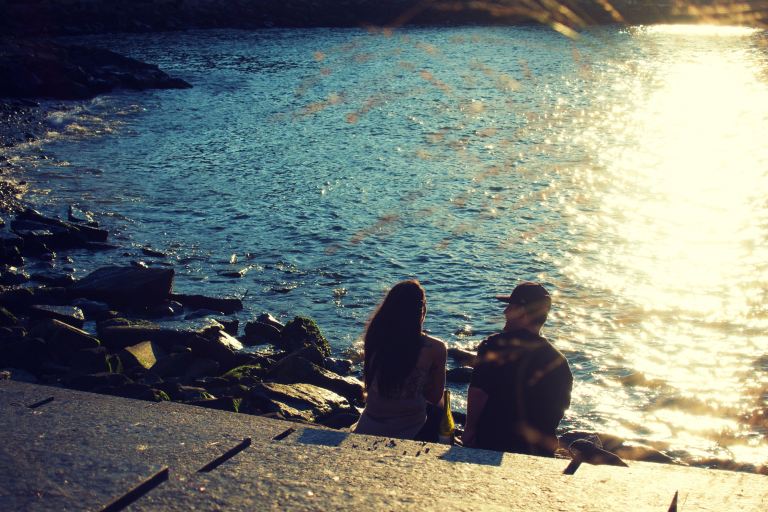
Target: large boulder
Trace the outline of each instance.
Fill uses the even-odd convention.
[[[76,283],[70,290],[74,297],[83,297],[122,306],[142,308],[158,304],[168,299],[172,288],[174,273],[173,268],[145,268],[129,266],[110,266],[97,269]]]
[[[283,418],[317,422],[340,412],[350,412],[355,410],[345,398],[329,390],[309,384],[260,383],[253,387],[248,398],[250,410],[266,413],[279,413]]]
[[[145,341],[134,345],[128,346],[119,352],[119,356],[126,370],[139,367],[148,370],[155,366],[157,362],[165,356],[164,352],[158,344],[151,341]]]
[[[30,335],[45,340],[49,352],[56,357],[62,360],[67,360],[71,354],[79,350],[95,348],[100,346],[100,341],[88,333],[82,330],[55,319],[45,319],[36,323],[30,330]]]
[[[313,345],[317,347],[325,357],[330,357],[330,346],[328,342],[321,332],[315,321],[307,317],[297,316],[285,326],[281,332],[281,338],[274,344],[285,351],[292,352],[308,345]]]
[[[221,312],[225,314],[230,314],[243,309],[243,305],[241,300],[236,298],[217,298],[200,295],[178,294],[175,293],[170,295],[170,299],[180,302],[185,307],[191,309],[200,309]]]
[[[269,371],[265,377],[266,381],[276,382],[285,384],[304,383],[310,384],[330,390],[344,397],[351,402],[363,402],[364,390],[362,383],[353,377],[343,377],[327,370],[301,357],[289,356],[277,362]]]

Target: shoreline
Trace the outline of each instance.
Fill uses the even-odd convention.
[[[46,106],[38,104],[35,107],[34,102],[21,102],[20,112],[17,117],[19,123],[15,125],[16,129],[15,133],[11,133],[12,130],[9,130],[8,137],[20,141],[17,143],[22,143],[28,140],[27,134],[30,134],[34,136],[36,130],[41,130],[40,134],[44,133],[46,126],[44,121],[47,110]],[[156,333],[152,333],[158,336],[168,336],[169,339],[174,341],[167,341],[162,343],[160,347],[161,348],[166,351],[174,349],[175,341],[179,340],[174,336],[182,336],[184,337],[189,336],[190,339],[197,339],[199,333],[191,334],[189,332],[178,334],[180,333],[170,334],[166,332]],[[297,365],[305,370],[309,369],[310,371],[315,372],[315,368],[307,365],[306,361],[323,369],[325,367],[316,363],[320,360],[316,356],[316,354],[313,354],[314,360],[310,358],[302,356],[296,358],[304,361],[293,362],[289,364],[293,365]],[[23,187],[25,184],[23,178],[23,168],[15,167],[9,167],[8,175],[18,174],[18,181],[16,182],[19,187]],[[20,198],[14,195],[16,201],[13,213],[18,213],[23,210],[25,204],[23,200],[23,196]],[[263,326],[259,326],[258,329],[264,329],[270,333],[269,335],[275,335],[274,331],[267,329]],[[8,162],[1,162],[3,169],[3,178],[6,174],[5,169],[5,164]],[[179,298],[177,297],[172,297],[169,292],[168,296],[169,302]],[[39,339],[42,339],[46,345],[51,341],[43,337]],[[250,399],[257,400],[250,395],[240,400]],[[145,318],[141,318],[141,314],[137,314],[138,320],[148,320]],[[355,415],[350,410],[346,410],[345,414]],[[147,335],[146,331],[134,331],[142,334],[143,335]],[[267,363],[261,366],[271,366],[277,362],[272,363]],[[186,345],[184,345],[192,351],[193,351],[195,347]],[[219,399],[219,397],[209,391],[205,391]],[[208,398],[200,398],[201,401],[206,401],[211,400]],[[132,327],[130,324],[122,326],[114,326],[117,327]],[[46,300],[61,300],[61,298],[53,299],[55,298],[45,299]],[[214,331],[225,331],[225,329],[214,329]],[[186,312],[192,308],[182,308]],[[131,316],[132,312],[128,311],[130,314],[127,316],[132,320]],[[181,306],[186,306],[182,301],[177,301],[183,305]],[[140,324],[134,327],[144,328]],[[132,341],[138,341],[137,337],[132,339]],[[255,378],[252,374],[246,377]],[[258,400],[262,400],[263,396],[259,396]],[[349,415],[344,417],[348,420],[350,419]],[[47,218],[51,221],[55,220],[50,217]],[[273,325],[276,329],[280,330],[283,328],[279,328]],[[223,384],[221,381],[215,381],[219,384]],[[214,404],[200,404],[203,405],[207,405],[211,406]],[[6,127],[4,122],[3,129],[4,131]],[[156,313],[154,313],[146,316],[153,316]],[[251,383],[250,379],[245,382]],[[40,255],[41,257],[47,253],[44,253]],[[283,377],[281,378],[289,379],[289,377]],[[225,401],[225,406],[229,407],[226,402]],[[21,192],[23,195],[23,190],[19,189]],[[75,217],[80,214],[75,213]],[[66,222],[76,222],[70,220]],[[114,259],[119,260],[119,256]],[[217,405],[222,404],[219,401]],[[146,388],[142,388],[144,391],[145,392]],[[39,260],[43,262],[47,260]],[[227,326],[222,323],[225,328]],[[274,406],[278,408],[282,406]],[[758,472],[757,470],[753,470],[754,472]],[[188,302],[190,300],[187,296]],[[196,342],[189,342],[193,344]],[[156,395],[161,397],[163,395]],[[247,333],[243,334],[247,336]],[[265,368],[261,369],[265,371]],[[124,256],[122,259],[125,260]],[[231,332],[228,334],[232,335]],[[3,343],[1,340],[0,344]]]

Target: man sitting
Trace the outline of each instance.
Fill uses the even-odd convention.
[[[573,378],[566,358],[540,334],[551,307],[551,297],[545,288],[537,283],[525,282],[518,285],[509,296],[495,297],[508,304],[504,311],[506,322],[502,332],[489,336],[478,347],[477,360],[468,393],[467,419],[462,439],[465,445],[480,448],[546,456],[552,456],[557,446],[556,429],[570,403]]]

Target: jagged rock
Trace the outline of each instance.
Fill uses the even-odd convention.
[[[327,370],[301,357],[289,356],[277,362],[268,372],[265,377],[265,381],[276,382],[284,384],[306,383],[330,390],[344,397],[351,402],[363,402],[364,388],[360,381],[351,377],[343,377]]]
[[[18,325],[18,319],[9,311],[3,307],[0,306],[0,326],[5,327],[10,327]]]
[[[222,368],[232,368],[235,360],[234,352],[229,343],[232,337],[227,335],[223,331],[219,331],[222,336],[217,336],[209,338],[196,334],[189,337],[186,341],[187,346],[191,348],[192,354],[198,357],[211,359],[219,363]]]
[[[74,205],[70,205],[68,208],[68,221],[80,224],[84,224],[88,225],[92,227],[98,227],[98,223],[94,219],[92,212],[87,211],[80,208]]]
[[[258,383],[252,388],[248,398],[250,409],[265,412],[276,412],[288,419],[296,419],[312,422],[316,422],[339,412],[351,412],[355,410],[345,398],[329,390],[309,384]]]
[[[178,353],[173,353],[158,361],[152,368],[152,372],[163,378],[178,377],[184,376],[195,358],[190,352],[176,352]]]
[[[221,376],[224,379],[230,382],[235,382],[241,384],[252,384],[261,380],[266,373],[266,369],[260,365],[241,365],[243,366],[238,366],[228,371]]]
[[[80,329],[83,327],[85,317],[81,309],[75,306],[36,305],[32,305],[27,309],[27,313],[33,320],[44,319],[55,319]]]
[[[253,322],[249,322],[245,325],[244,332],[243,343],[247,345],[257,345],[270,343],[279,344],[281,337],[281,331],[272,325],[258,321]]]
[[[80,298],[72,301],[72,305],[80,308],[83,312],[86,319],[89,320],[101,321],[109,318],[113,313],[110,309],[109,305],[103,302],[89,300],[89,299]]]
[[[105,347],[97,347],[97,348],[81,350],[74,352],[69,359],[72,374],[95,374],[99,373],[112,372],[109,355]]]
[[[159,345],[151,341],[145,341],[134,345],[126,347],[118,353],[123,364],[125,371],[137,367],[139,367],[149,371],[159,360],[165,357],[165,353]]]
[[[218,318],[214,320],[222,325],[223,329],[226,333],[236,337],[238,335],[239,325],[239,320],[237,319]]]
[[[8,232],[4,230],[0,230],[0,264],[4,264],[18,267],[23,266],[24,262],[21,255],[24,242],[22,238],[14,234]]]
[[[78,350],[94,348],[100,346],[100,341],[86,332],[58,320],[54,319],[45,319],[36,323],[30,330],[30,336],[44,339],[50,352],[58,358],[66,358],[70,354]]]
[[[200,400],[186,401],[187,404],[219,410],[233,412],[239,412],[241,404],[243,400],[241,398],[229,397],[220,397],[218,398]]]
[[[209,325],[198,331],[203,337],[216,341],[226,346],[234,351],[240,350],[243,348],[243,344],[236,338],[230,335],[224,330],[224,326],[219,323],[214,321],[213,325]]]
[[[19,285],[28,282],[30,279],[30,275],[22,269],[12,266],[4,266],[0,268],[0,285],[7,286]]]
[[[328,357],[323,359],[322,366],[332,372],[342,376],[346,376],[350,374],[354,365],[351,359],[339,359]]]
[[[104,49],[64,45],[47,41],[16,40],[6,42],[0,56],[0,74],[6,78],[0,85],[0,96],[11,97],[46,97],[58,99],[86,99],[117,88],[143,89],[154,88],[185,88],[192,87],[185,81],[169,77],[156,66],[134,60]]]
[[[61,272],[57,272],[50,270],[44,270],[42,271],[36,271],[30,274],[30,280],[38,282],[48,286],[68,288],[72,286],[76,281],[72,274]]]
[[[276,346],[289,352],[292,352],[308,345],[312,345],[317,346],[325,357],[330,357],[330,347],[328,342],[322,334],[314,320],[306,317],[297,316],[282,329],[281,334],[281,338]]]
[[[174,275],[174,270],[170,268],[146,268],[109,266],[97,269],[79,281],[71,288],[71,292],[74,297],[84,297],[89,299],[103,301],[108,303],[132,307],[145,307],[158,304],[168,299],[171,292]]]
[[[114,350],[118,350],[145,341],[151,341],[156,343],[161,346],[164,350],[169,351],[176,345],[189,346],[188,340],[195,334],[190,331],[162,328],[154,326],[136,325],[117,325],[103,326],[100,324],[97,328],[98,334],[104,345]]]
[[[463,367],[452,368],[446,372],[446,381],[454,383],[469,383],[471,380],[473,372],[473,367],[469,366],[461,366]]]
[[[170,294],[170,298],[179,302],[189,309],[206,309],[226,314],[230,314],[243,309],[242,300],[234,298],[217,298],[200,295],[176,294]]]
[[[206,358],[195,358],[188,366],[184,375],[188,379],[194,379],[207,376],[219,375],[221,365],[216,361]]]
[[[274,327],[279,330],[283,330],[284,326],[279,320],[269,313],[263,312],[256,319],[256,321],[273,326]]]

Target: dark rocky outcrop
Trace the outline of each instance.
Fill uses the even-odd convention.
[[[170,268],[144,268],[129,266],[109,266],[95,270],[79,281],[70,289],[73,297],[82,297],[120,306],[124,306],[140,308],[155,305],[168,299],[171,293],[174,275],[174,270]]]
[[[362,403],[364,398],[364,389],[362,383],[357,379],[350,377],[343,377],[319,366],[302,357],[293,356],[284,358],[276,363],[265,376],[265,381],[288,384],[303,383],[312,384],[332,391],[344,397],[352,403]]]
[[[26,40],[6,40],[0,44],[0,76],[5,77],[0,83],[0,97],[20,98],[86,99],[119,88],[140,89],[161,88],[186,88],[190,86],[187,82],[167,75],[156,66],[148,64],[102,49],[62,45],[57,43]]]
[[[252,388],[248,400],[252,406],[263,412],[277,412],[287,419],[297,419],[312,422],[316,422],[341,412],[353,413],[356,411],[345,398],[331,391],[309,384],[260,383]]]
[[[330,345],[322,334],[315,321],[307,317],[297,316],[282,329],[280,339],[274,343],[278,348],[291,352],[298,350],[306,346],[316,346],[325,357],[330,356]]]

